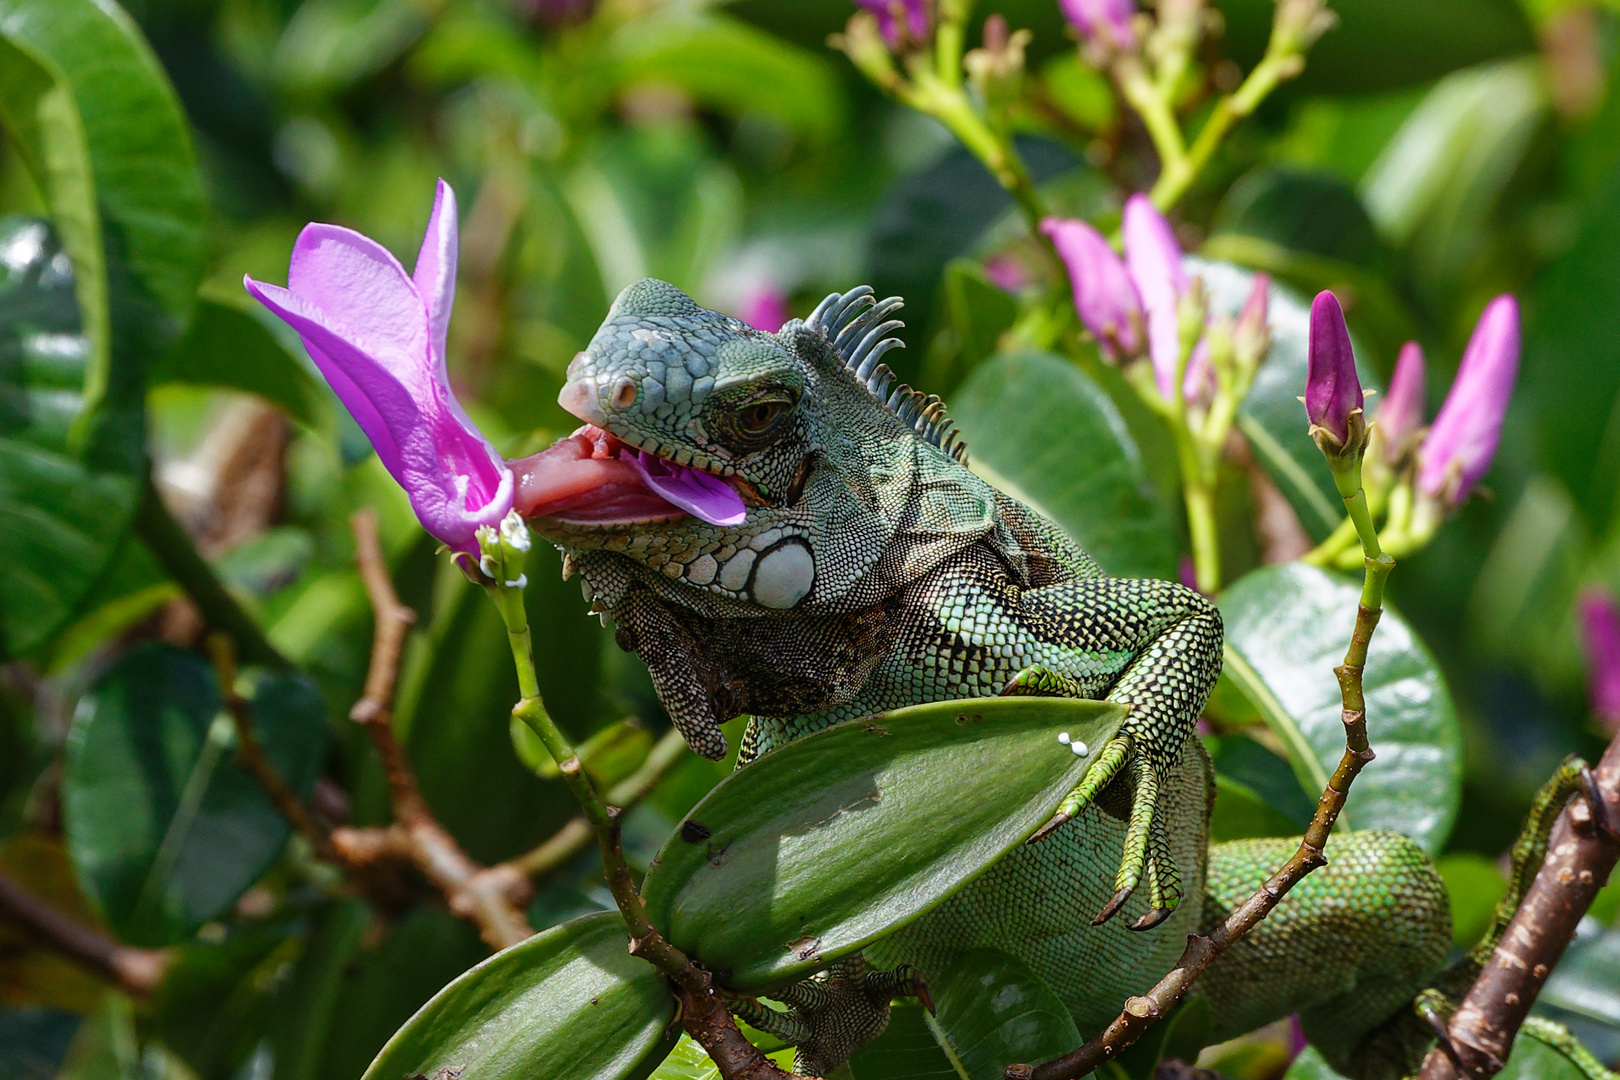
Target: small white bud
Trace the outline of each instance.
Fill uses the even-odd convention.
[[[1071,741],[1071,735],[1067,732],[1063,732],[1058,735],[1058,741],[1062,744],[1068,745]]]
[[[530,551],[532,544],[531,534],[521,515],[514,508],[501,520],[500,531],[501,539],[516,551],[523,553]]]

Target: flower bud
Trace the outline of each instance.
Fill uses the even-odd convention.
[[[1085,42],[1100,46],[1107,52],[1134,50],[1138,44],[1132,21],[1136,9],[1134,0],[1060,0],[1060,6],[1064,15]]]
[[[1385,461],[1392,466],[1398,464],[1412,449],[1411,444],[1423,425],[1425,416],[1425,368],[1423,351],[1417,342],[1409,341],[1401,349],[1386,395],[1379,402],[1374,416]]]
[[[858,4],[876,17],[884,40],[892,50],[901,50],[909,44],[922,44],[927,40],[931,26],[931,14],[928,0],[855,0]]]
[[[527,583],[524,565],[532,544],[530,533],[524,520],[517,510],[513,508],[501,521],[498,528],[494,526],[481,526],[476,533],[480,554],[478,566],[484,576],[508,588],[523,589]]]
[[[1311,308],[1305,402],[1311,435],[1331,463],[1358,460],[1365,446],[1366,430],[1362,411],[1364,398],[1342,309],[1333,293],[1324,290],[1315,297]]]
[[[1045,218],[1040,228],[1050,238],[1064,262],[1071,280],[1075,308],[1085,326],[1096,336],[1105,355],[1114,360],[1132,357],[1140,352],[1143,317],[1140,299],[1123,262],[1101,234],[1082,220]]]
[[[1122,223],[1126,265],[1136,288],[1144,312],[1149,351],[1157,385],[1167,401],[1171,397],[1182,353],[1181,297],[1188,289],[1187,276],[1182,264],[1182,251],[1168,222],[1146,195],[1134,194],[1126,201]]]
[[[1502,294],[1487,305],[1466,348],[1453,385],[1419,451],[1418,487],[1426,497],[1452,509],[1461,503],[1490,466],[1500,440],[1501,428],[1516,379],[1520,348],[1519,310],[1514,296]]]
[[[973,85],[986,102],[997,108],[1004,108],[1016,99],[1021,87],[1025,66],[1025,50],[1034,35],[1025,28],[1009,34],[1005,19],[1000,13],[993,13],[986,20],[983,33],[983,46],[967,53],[963,58],[963,64]]]
[[[1609,732],[1620,731],[1620,609],[1613,598],[1603,591],[1591,589],[1583,592],[1578,602],[1582,643],[1588,666],[1589,705]]]
[[[1250,293],[1239,315],[1232,332],[1232,352],[1241,367],[1252,372],[1267,355],[1270,345],[1269,313],[1268,309],[1271,280],[1268,274],[1260,271],[1253,276]]]

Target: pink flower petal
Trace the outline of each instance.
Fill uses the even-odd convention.
[[[1503,294],[1488,303],[1465,350],[1455,381],[1420,449],[1419,487],[1430,497],[1446,499],[1452,506],[1460,503],[1488,469],[1500,441],[1501,428],[1516,380],[1520,349],[1519,309],[1515,297]]]
[[[1047,218],[1041,222],[1041,229],[1053,242],[1069,273],[1076,310],[1086,326],[1100,341],[1105,353],[1112,356],[1116,344],[1128,354],[1135,354],[1140,348],[1138,324],[1142,321],[1142,310],[1137,291],[1121,259],[1098,231],[1081,220]]]
[[[705,472],[638,451],[626,450],[623,455],[633,463],[649,487],[667,501],[704,521],[714,525],[739,525],[746,517],[746,507],[738,493],[723,480]]]

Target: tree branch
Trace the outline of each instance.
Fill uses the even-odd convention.
[[[1314,816],[1294,855],[1208,935],[1193,934],[1175,966],[1146,994],[1129,998],[1119,1016],[1101,1033],[1070,1054],[1036,1066],[1013,1064],[1004,1069],[1005,1080],[1076,1080],[1099,1069],[1171,1011],[1174,1005],[1219,956],[1267,916],[1299,881],[1326,862],[1324,848],[1356,776],[1374,756],[1367,739],[1363,675],[1369,644],[1381,614],[1383,585],[1395,563],[1386,555],[1366,558],[1366,580],[1345,662],[1334,669],[1341,691],[1345,746],[1340,762],[1321,795]]]
[[[26,891],[4,872],[0,872],[0,913],[34,933],[42,945],[66,957],[135,996],[147,996],[160,985],[174,958],[172,952],[127,946],[90,927],[71,919]]]
[[[1607,748],[1595,771],[1584,772],[1581,792],[1567,804],[1552,827],[1546,857],[1497,945],[1445,1028],[1449,1044],[1435,1047],[1424,1061],[1420,1080],[1485,1080],[1503,1069],[1519,1030],[1599,889],[1603,887],[1620,856],[1620,735]]]

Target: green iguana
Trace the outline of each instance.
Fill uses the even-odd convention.
[[[1067,695],[1130,703],[1119,736],[1097,749],[1082,782],[1036,837],[928,915],[819,978],[775,994],[793,1009],[744,1014],[798,1045],[797,1070],[823,1076],[885,1027],[890,999],[968,949],[992,947],[1021,959],[1060,995],[1082,1033],[1096,1032],[1175,963],[1189,933],[1212,926],[1292,853],[1296,840],[1207,843],[1213,774],[1192,728],[1221,668],[1222,622],[1213,604],[1175,582],[1110,578],[1055,525],[974,475],[940,401],[898,384],[880,357],[896,345],[898,299],[877,301],[869,287],[827,297],[808,318],[768,334],[701,307],[671,285],[648,279],[624,289],[588,348],[572,362],[559,402],[587,425],[543,453],[516,463],[518,510],[565,554],[565,575],[578,571],[594,610],[615,621],[618,643],[647,663],[660,700],[691,747],[710,759],[726,752],[720,723],[750,713],[739,764],[829,724],[911,704],[1003,694]],[[1329,865],[1309,877],[1197,984],[1212,1006],[1216,1041],[1298,1012],[1307,1035],[1334,1066],[1354,1078],[1393,1078],[1413,1072],[1430,1037],[1408,1006],[1447,957],[1452,932],[1445,886],[1422,851],[1400,834],[1357,831],[1332,842]]]

